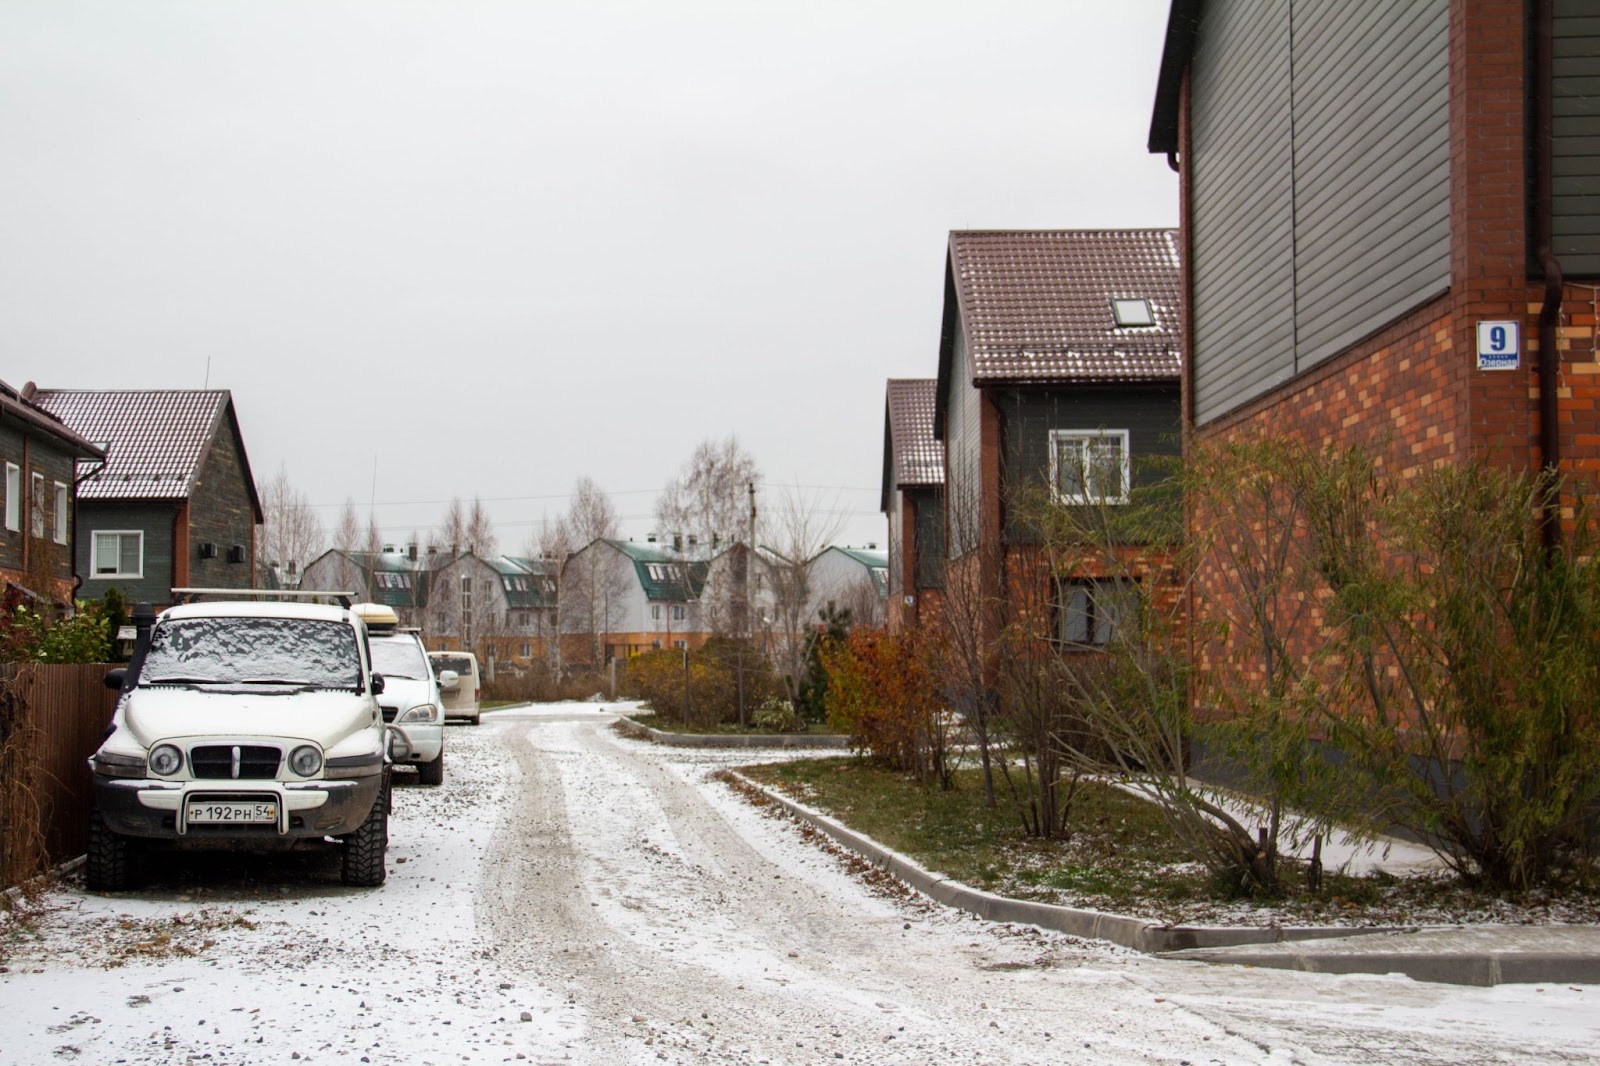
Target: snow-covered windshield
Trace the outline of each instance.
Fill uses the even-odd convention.
[[[429,669],[421,644],[413,637],[405,636],[373,638],[371,644],[374,670],[386,677],[417,679],[426,679],[429,675]]]
[[[155,627],[140,678],[140,684],[181,683],[229,684],[288,683],[321,687],[356,688],[360,682],[360,660],[354,628],[347,624],[320,620],[266,617],[211,617],[167,621]]]

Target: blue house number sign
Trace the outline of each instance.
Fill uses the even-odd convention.
[[[1477,366],[1479,370],[1516,370],[1520,364],[1520,323],[1516,321],[1479,321],[1477,325]]]

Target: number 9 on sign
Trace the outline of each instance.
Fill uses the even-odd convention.
[[[1516,321],[1482,321],[1477,324],[1477,364],[1479,370],[1516,370],[1520,363],[1520,324]]]

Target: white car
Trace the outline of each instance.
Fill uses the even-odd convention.
[[[403,729],[410,753],[395,759],[396,764],[415,764],[421,784],[432,786],[442,785],[444,774],[444,706],[440,691],[441,682],[453,682],[456,676],[448,670],[436,679],[428,661],[426,651],[416,631],[400,628],[394,610],[379,604],[357,604],[351,609],[362,616],[369,629],[373,669],[384,677],[384,690],[379,699],[383,720]]]
[[[369,888],[385,881],[390,743],[377,700],[385,685],[371,667],[365,623],[346,607],[233,601],[175,606],[159,615],[128,668],[110,671],[106,684],[123,690],[107,738],[90,760],[94,796],[86,858],[86,883],[91,890],[114,891],[130,886],[137,852],[159,846],[279,848],[336,838],[343,844],[343,882]]]
[[[428,656],[432,668],[438,678],[446,717],[466,720],[477,726],[480,721],[480,678],[476,656],[473,652],[450,651],[429,651]],[[452,673],[456,679],[448,684],[446,680]]]

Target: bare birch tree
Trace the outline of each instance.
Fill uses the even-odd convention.
[[[363,595],[367,594],[367,575],[357,556],[364,550],[365,536],[353,499],[347,497],[333,535],[333,547],[338,553],[338,564],[329,591],[346,591]]]
[[[534,611],[534,637],[542,642],[543,658],[553,677],[559,677],[562,664],[559,621],[562,596],[562,569],[574,549],[564,516],[553,519],[543,516],[532,532],[525,547],[525,554],[543,568],[543,573],[534,575],[533,581],[554,583],[553,611],[542,609]]]
[[[775,665],[784,678],[791,700],[797,698],[805,670],[808,639],[817,628],[808,563],[837,537],[843,523],[835,501],[825,501],[796,487],[783,489],[770,513],[765,529],[766,547],[757,553],[760,587],[758,595],[763,604],[757,619]]]
[[[560,520],[567,542],[576,546],[576,553],[567,560],[563,570],[558,629],[564,634],[581,634],[590,637],[590,662],[597,669],[604,665],[604,639],[619,620],[628,579],[625,557],[616,548],[595,542],[617,538],[619,530],[617,514],[610,499],[591,478],[584,476],[577,480],[566,515]]]
[[[657,530],[665,535],[678,534],[695,537],[707,549],[747,538],[751,489],[760,490],[763,478],[754,458],[741,447],[736,437],[731,435],[722,441],[702,440],[676,477],[668,483],[654,505]]]
[[[487,561],[495,555],[497,547],[497,540],[491,521],[480,496],[475,495],[466,518],[463,543],[465,548],[479,558]]]
[[[280,466],[279,470],[260,490],[264,519],[256,556],[258,570],[263,578],[275,567],[281,567],[284,575],[296,575],[302,572],[305,565],[324,550],[326,538],[322,523],[305,494],[291,483],[286,466]]]

